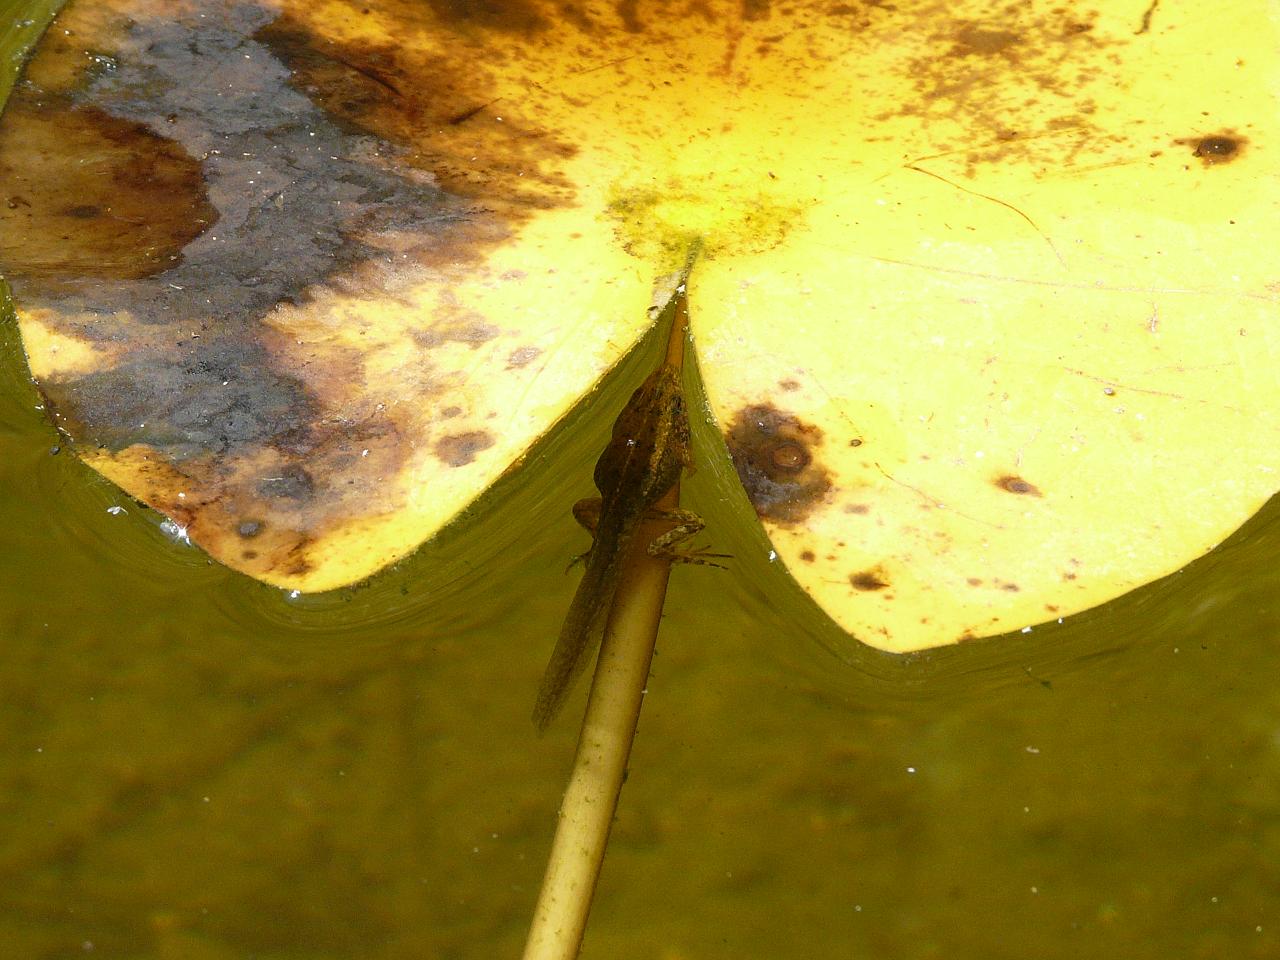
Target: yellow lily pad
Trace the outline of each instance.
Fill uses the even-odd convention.
[[[700,239],[704,250],[689,287],[691,321],[711,408],[780,559],[834,620],[871,645],[900,652],[1008,630],[1089,607],[1176,568],[1228,535],[1277,488],[1276,278],[1267,255],[1278,190],[1267,155],[1277,139],[1275,14],[1259,0],[1218,10],[1113,2],[1086,9],[1057,4],[732,2],[279,2],[114,0],[70,7],[46,40],[0,126],[0,239],[0,264],[13,284],[31,366],[64,428],[92,466],[177,520],[218,560],[279,586],[318,591],[364,578],[433,534],[544,435],[637,340],[651,321],[655,287]]]

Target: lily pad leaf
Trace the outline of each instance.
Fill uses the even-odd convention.
[[[70,7],[37,56],[0,129],[0,239],[0,263],[13,284],[30,363],[63,426],[94,467],[187,526],[193,539],[226,563],[278,585],[314,591],[361,579],[429,537],[524,453],[633,345],[649,324],[655,288],[698,239],[704,252],[688,286],[691,321],[708,398],[738,472],[778,554],[804,589],[846,630],[885,650],[906,651],[1014,629],[1089,607],[1175,569],[1225,537],[1277,488],[1277,276],[1268,251],[1280,186],[1268,173],[1277,140],[1275,22],[1261,0],[1216,10],[1111,1],[1098,8],[1053,4],[736,2],[279,2],[114,0]]]

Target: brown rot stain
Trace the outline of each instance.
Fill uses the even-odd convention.
[[[262,533],[264,526],[263,520],[250,519],[241,521],[236,529],[237,533],[241,538],[250,539],[258,536]]]
[[[412,448],[415,416],[384,402],[364,383],[361,354],[297,340],[287,326],[295,317],[325,325],[334,299],[388,299],[445,270],[483,276],[489,256],[531,217],[575,199],[562,170],[577,148],[548,131],[494,118],[497,104],[465,46],[332,41],[307,24],[307,10],[228,0],[213,17],[199,4],[177,6],[163,16],[122,17],[73,3],[37,51],[0,127],[0,265],[22,309],[42,316],[52,332],[100,349],[104,364],[87,373],[42,379],[49,410],[72,441],[120,456],[137,447],[170,470],[146,498],[162,508],[183,490],[190,504],[199,493],[205,515],[192,518],[192,536],[218,556],[248,562],[254,574],[309,570],[308,544],[390,492]],[[435,16],[492,34],[542,29],[538,4],[439,0]],[[427,348],[447,341],[480,348],[502,333],[479,315],[445,307],[409,329]],[[440,459],[461,466],[494,441],[480,432],[438,441]],[[392,3],[378,12],[420,25],[425,8]],[[537,347],[508,348],[513,367],[533,361]]]
[[[1141,35],[1150,31],[1152,18],[1160,1],[1161,0],[1152,0],[1144,12],[1138,27],[1135,31],[1135,35]]]
[[[522,34],[536,33],[553,25],[545,17],[542,6],[532,0],[427,0],[427,4],[442,21],[453,23],[460,27],[486,28],[498,32]]]
[[[448,342],[458,343],[473,347],[478,347],[500,336],[502,330],[475,311],[459,309],[455,307],[439,307],[433,314],[431,328],[414,327],[409,334],[416,345],[424,350],[430,350]]]
[[[509,115],[496,120],[501,102],[486,93],[474,60],[460,51],[455,57],[442,56],[425,47],[396,43],[344,42],[318,35],[298,16],[285,13],[256,30],[253,36],[291,69],[287,84],[322,110],[340,128],[354,134],[369,134],[401,147],[402,160],[428,169],[438,184],[451,194],[484,200],[486,210],[521,219],[524,213],[570,202],[574,193],[559,171],[578,148],[545,130],[529,128]],[[518,2],[503,16],[496,15],[507,4],[459,4],[475,12],[488,6],[496,16],[462,17],[488,29],[502,31],[505,23],[522,25],[514,28],[525,33],[534,23],[520,16]]]
[[[445,122],[449,125],[454,126],[465,122],[477,116],[489,106],[489,104],[481,104],[460,112],[447,118]]]
[[[924,171],[950,177],[955,172],[970,181],[991,167],[1069,165],[1085,150],[1093,162],[1119,156],[1129,145],[1126,132],[1103,129],[1094,115],[1099,91],[1117,83],[1123,67],[1110,50],[1124,42],[1095,26],[1096,15],[1072,5],[1007,4],[971,20],[955,10],[951,16],[935,17],[918,7],[898,15],[920,18],[912,26],[921,39],[903,49],[910,51],[905,75],[914,95],[898,98],[881,114],[917,123],[930,133],[930,156]],[[935,132],[943,124],[953,125],[954,133]]]
[[[638,15],[638,0],[615,0],[615,8],[618,16],[621,20],[625,30],[631,33],[639,33],[643,31],[644,27]]]
[[[508,355],[507,362],[508,369],[512,369],[522,367],[536,359],[542,354],[542,349],[535,346],[524,346],[514,350]]]
[[[71,218],[84,220],[96,218],[104,214],[104,209],[96,205],[84,204],[80,204],[62,211]]]
[[[793,524],[803,521],[832,488],[830,473],[812,454],[822,439],[822,433],[817,427],[772,406],[754,405],[743,409],[730,424],[726,440],[738,476],[759,516],[783,524]]]
[[[1247,141],[1235,134],[1223,132],[1196,139],[1182,140],[1178,143],[1194,144],[1193,156],[1199,158],[1204,166],[1215,166],[1232,162],[1239,156]]]
[[[316,497],[304,501],[269,497],[251,488],[273,476],[302,488],[308,483],[301,475],[284,476],[285,470],[253,475],[251,482],[206,500],[190,493],[184,498],[177,497],[174,491],[193,491],[198,483],[200,463],[189,461],[180,469],[153,456],[146,456],[136,466],[139,481],[137,489],[142,499],[187,528],[189,539],[224,561],[256,574],[284,575],[311,566],[310,557],[317,539],[306,530],[315,527],[315,508],[326,505]]]
[[[310,383],[291,374],[299,368],[275,354],[266,317],[284,304],[304,307],[314,294],[335,285],[352,294],[395,291],[386,244],[420,259],[411,237],[432,248],[457,220],[457,202],[417,175],[394,166],[403,146],[356,135],[281,83],[287,74],[249,34],[270,16],[261,9],[238,5],[226,20],[183,13],[129,24],[130,50],[107,75],[90,77],[82,48],[43,47],[33,62],[33,75],[62,79],[62,86],[46,90],[28,83],[18,88],[0,133],[0,195],[22,195],[18,222],[0,222],[0,268],[11,278],[22,306],[48,309],[65,336],[105,344],[125,359],[113,369],[41,385],[75,439],[116,449],[145,442],[176,463],[206,452],[233,458],[289,437],[294,450],[329,448],[347,425],[335,417],[326,425],[315,390],[341,390],[342,374],[331,361],[309,365]],[[444,336],[478,344],[494,333],[475,324],[446,328]],[[212,74],[224,78],[221,84],[164,83],[156,78]],[[88,44],[93,26],[78,23],[74,7],[60,23]],[[22,237],[20,249],[4,245],[14,235]],[[51,180],[49,198],[34,188]]]
[[[981,578],[971,577],[966,579],[966,583],[971,586],[977,587],[982,585],[983,581]]]
[[[816,556],[812,550],[805,550],[800,554],[800,558],[803,562],[810,563],[814,562],[816,560]]]
[[[843,509],[846,514],[865,515],[869,513],[870,507],[865,504],[847,504]]]
[[[860,591],[878,591],[886,588],[890,585],[882,576],[879,571],[874,569],[859,572],[849,576],[849,581],[854,588]]]
[[[494,445],[495,440],[491,434],[486,431],[471,431],[469,432],[447,436],[436,442],[434,449],[436,456],[447,465],[453,467],[460,467],[472,463],[478,453]]]
[[[160,137],[135,120],[116,118],[90,105],[77,106],[58,96],[35,103],[28,87],[19,87],[0,125],[0,194],[12,198],[0,210],[0,267],[23,299],[95,285],[102,280],[144,278],[176,267],[187,244],[218,221],[218,213],[208,200],[200,163],[173,141]]]
[[[307,559],[303,557],[295,557],[284,567],[284,572],[293,577],[299,577],[304,576],[314,569],[314,565]]]
[[[801,388],[801,384],[797,381],[793,379],[786,379],[778,382],[778,387],[784,391],[793,392]]]
[[[1019,42],[1020,38],[1018,34],[1007,31],[986,29],[973,25],[961,27],[955,35],[955,41],[952,51],[953,56],[989,55],[1001,53]]]
[[[266,499],[280,499],[298,501],[307,500],[313,496],[315,489],[315,482],[311,474],[299,464],[289,464],[271,475],[261,478],[258,484],[258,494]]]
[[[808,465],[811,459],[807,450],[799,444],[779,444],[773,448],[770,457],[775,466],[784,471],[798,471]]]
[[[313,433],[310,423],[315,414],[314,404],[300,383],[274,370],[262,346],[213,335],[175,344],[155,343],[154,331],[112,327],[89,316],[68,326],[68,334],[125,348],[117,365],[65,380],[47,379],[40,386],[58,423],[74,440],[118,452],[141,442],[180,463],[205,455],[228,456],[245,449],[290,438],[301,452],[318,444],[297,442]],[[131,334],[153,334],[149,342],[136,342]]]
[[[998,477],[993,482],[996,487],[1010,493],[1035,497],[1043,497],[1041,492],[1034,484],[1016,475],[1006,474]]]

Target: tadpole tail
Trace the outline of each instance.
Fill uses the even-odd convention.
[[[609,563],[593,564],[588,558],[588,565],[572,601],[539,687],[532,715],[533,723],[539,732],[544,731],[558,713],[573,685],[584,669],[601,638],[614,593],[604,587],[615,579]]]

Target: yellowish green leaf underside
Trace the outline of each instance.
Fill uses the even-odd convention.
[[[646,330],[655,282],[678,267],[695,238],[705,249],[689,287],[701,374],[740,476],[782,560],[817,602],[854,635],[886,650],[913,650],[1020,627],[1088,607],[1176,568],[1222,539],[1276,490],[1278,322],[1274,265],[1277,24],[1269,3],[1191,4],[741,3],[187,2],[116,1],[72,6],[46,40],[0,130],[0,263],[13,285],[32,369],[82,455],[107,476],[180,521],[219,560],[277,585],[315,591],[362,579],[432,535],[555,423]]]

